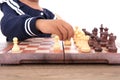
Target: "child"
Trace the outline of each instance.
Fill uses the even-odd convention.
[[[61,19],[58,19],[55,14],[54,14],[49,10],[45,8],[41,8],[39,5],[39,0],[2,0],[0,5],[1,11],[2,11],[4,15],[2,19],[1,20],[1,29],[3,34],[7,37],[7,41],[12,41],[13,37],[18,37],[19,41],[24,40],[28,38],[35,37],[49,37],[52,35],[50,34],[55,34],[59,36],[60,40],[66,40],[71,38],[72,36],[73,38],[74,32],[72,26],[66,22]]]

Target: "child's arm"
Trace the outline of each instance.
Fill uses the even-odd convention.
[[[26,15],[19,15],[13,10],[8,6],[4,6],[2,10],[4,14],[4,15],[1,21],[1,29],[3,34],[7,37],[8,41],[12,41],[12,38],[16,36],[16,38],[17,36],[19,40],[23,40],[34,36],[40,36],[42,35],[43,37],[43,33],[42,32],[37,30],[36,28],[36,24],[35,24],[37,19],[42,19],[42,17],[32,17],[28,15],[24,14]],[[44,34],[44,36],[49,36],[49,34]]]
[[[12,41],[13,37],[18,37],[19,40],[23,40],[31,37],[40,36],[40,37],[42,36],[46,37],[44,36],[50,36],[50,34],[57,34],[60,38],[62,40],[70,39],[74,34],[74,32],[72,26],[64,21],[60,19],[59,18],[55,20],[50,20],[54,17],[52,16],[48,16],[50,15],[46,13],[46,14],[48,18],[45,19],[41,16],[36,17],[32,17],[29,15],[23,14],[25,15],[19,15],[13,10],[8,6],[5,6],[3,10],[4,16],[1,21],[1,27],[2,33],[6,36],[8,41]],[[48,11],[46,11],[49,13],[52,13]]]

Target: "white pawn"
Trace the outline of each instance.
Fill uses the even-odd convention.
[[[61,50],[61,47],[59,42],[59,38],[60,37],[56,36],[55,35],[54,40],[53,50],[56,51],[56,52]]]
[[[88,43],[89,37],[90,36],[83,36],[83,38],[81,42],[82,46],[80,46],[81,53],[82,52],[83,52],[87,53],[91,51],[91,49]]]
[[[13,45],[12,52],[19,52],[20,51],[20,47],[18,45],[18,39],[19,38],[15,37],[13,39]]]

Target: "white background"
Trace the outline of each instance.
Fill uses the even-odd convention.
[[[117,40],[120,40],[119,29],[118,29],[120,26],[120,4],[119,0],[39,0],[40,2],[40,6],[47,8],[53,12],[58,14],[60,16],[66,21],[72,25],[73,27],[78,26],[81,28],[85,28],[89,31],[95,27],[100,27],[100,24],[103,24],[105,28],[106,27],[110,28],[109,29],[109,32],[113,32],[116,36],[117,34]],[[2,37],[2,41],[5,41],[5,39],[0,33],[0,37]],[[2,17],[2,13],[0,13],[0,18]]]

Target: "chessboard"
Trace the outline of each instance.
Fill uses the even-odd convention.
[[[120,44],[119,42],[115,42],[116,38],[112,33],[105,32],[106,31],[106,29],[108,28],[104,28],[105,30],[105,31],[102,31],[101,28],[103,28],[103,27],[102,24],[100,28],[101,31],[100,34],[100,36],[97,36],[97,32],[98,33],[96,28],[93,29],[92,33],[88,32],[86,29],[78,30],[78,28],[75,29],[75,36],[69,40],[63,41],[58,40],[58,37],[56,40],[56,37],[44,38],[37,38],[39,37],[34,38],[30,38],[24,41],[21,41],[16,45],[20,48],[16,51],[14,51],[13,48],[15,46],[14,42],[8,42],[0,44],[0,64],[13,64],[32,63],[61,63],[65,64],[74,63],[96,63],[115,64],[120,64]],[[103,37],[108,36],[107,40]]]
[[[59,63],[63,62],[63,54],[62,43],[61,41],[57,42],[60,44],[59,50],[57,49],[53,49],[54,47],[54,39],[52,38],[32,38],[28,39],[24,41],[18,43],[18,45],[20,49],[19,51],[12,51],[13,45],[14,47],[13,43],[6,43],[6,44],[4,43],[5,46],[4,47],[0,52],[0,64],[13,64],[28,63],[50,63],[48,62],[55,63]]]

